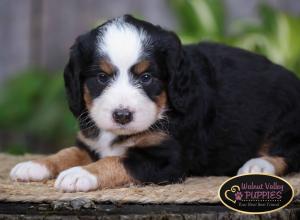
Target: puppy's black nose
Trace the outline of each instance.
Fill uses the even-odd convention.
[[[128,123],[132,121],[133,117],[133,116],[132,112],[127,109],[123,109],[124,108],[120,109],[116,109],[113,113],[113,117],[114,121],[118,123],[123,125]]]

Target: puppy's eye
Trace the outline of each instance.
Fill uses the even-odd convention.
[[[109,81],[110,77],[106,74],[102,72],[102,74],[101,72],[98,76],[98,81],[103,84],[105,84]]]
[[[140,82],[145,85],[149,85],[152,81],[152,75],[149,73],[144,73],[144,74],[140,76]]]

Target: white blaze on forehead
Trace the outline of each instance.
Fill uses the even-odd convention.
[[[100,54],[108,56],[109,60],[120,70],[118,71],[123,71],[127,70],[138,61],[139,57],[142,55],[143,45],[147,42],[145,33],[143,30],[139,30],[134,26],[128,23],[126,23],[120,18],[105,27],[103,33],[99,36],[98,41],[98,49]]]

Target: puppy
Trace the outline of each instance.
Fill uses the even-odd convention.
[[[280,175],[299,170],[300,146],[300,82],[292,73],[261,56],[239,49],[213,43],[203,43],[183,46],[176,35],[150,23],[126,15],[111,20],[83,35],[79,36],[71,49],[69,61],[64,72],[65,85],[70,109],[79,122],[80,129],[75,146],[62,150],[55,154],[41,159],[17,164],[10,173],[12,179],[18,181],[41,181],[56,177],[55,186],[58,190],[66,192],[86,191],[123,186],[130,184],[156,183],[158,184],[180,182],[187,176],[232,175],[250,173],[266,173]]]

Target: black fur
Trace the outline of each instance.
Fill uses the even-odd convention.
[[[158,121],[157,124],[169,134],[169,138],[157,146],[142,148],[135,147],[128,150],[124,160],[124,164],[130,174],[143,182],[176,182],[182,180],[185,176],[198,175],[235,175],[240,167],[251,158],[259,157],[258,153],[262,145],[266,143],[270,144],[269,155],[283,157],[288,167],[287,172],[299,171],[300,167],[300,82],[293,74],[284,68],[274,64],[264,57],[247,51],[215,43],[204,43],[182,46],[177,36],[173,33],[143,21],[138,20],[130,16],[124,16],[125,20],[139,28],[143,28],[151,38],[153,42],[153,47],[147,49],[156,65],[155,73],[160,86],[155,85],[160,90],[166,89],[168,98],[169,110],[166,114],[168,118],[168,124]],[[91,81],[90,86],[95,82],[87,68],[94,63],[96,58],[93,51],[95,44],[96,29],[79,38],[72,48],[71,57],[65,71],[65,81],[71,110],[77,117],[86,110],[82,98],[82,83]],[[149,94],[154,91],[151,87],[144,90]]]

